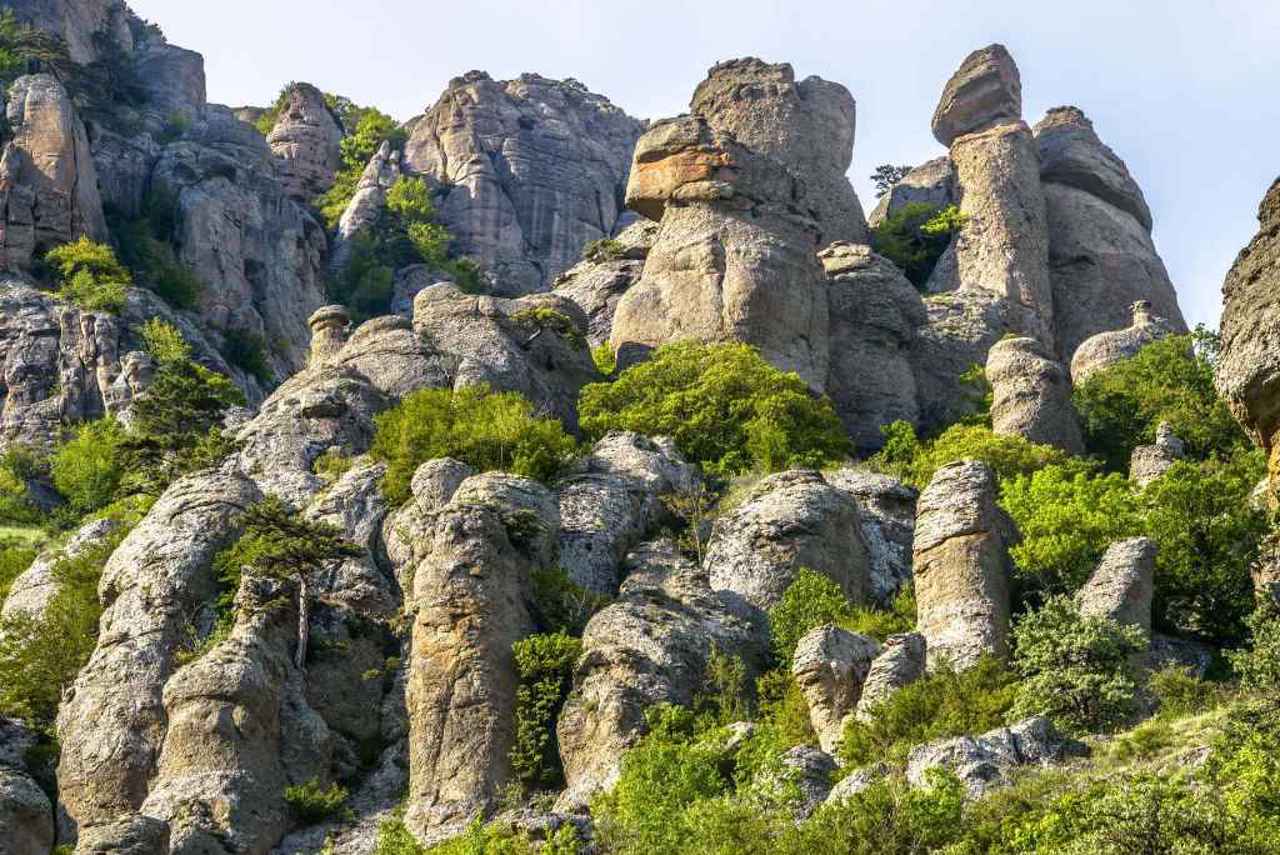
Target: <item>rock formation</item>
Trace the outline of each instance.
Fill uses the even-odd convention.
[[[812,630],[800,639],[792,658],[791,671],[808,705],[810,721],[823,751],[833,755],[842,740],[845,722],[853,713],[858,704],[873,661],[880,651],[880,645],[868,637],[831,625],[825,625]]]
[[[868,218],[869,226],[878,226],[884,219],[897,213],[908,204],[925,204],[935,208],[942,208],[954,203],[956,196],[954,167],[949,157],[943,156],[929,161],[916,167],[885,192]]]
[[[554,291],[574,301],[588,318],[587,341],[593,348],[609,342],[618,300],[640,279],[646,260],[658,234],[658,226],[649,220],[637,220],[617,234],[613,241],[598,257],[585,259],[559,276],[554,283]]]
[[[1072,753],[1079,753],[1080,747],[1059,735],[1048,720],[1042,717],[1031,717],[1009,727],[1003,727],[978,736],[964,736],[926,744],[913,749],[908,757],[907,779],[916,786],[926,783],[925,773],[930,769],[943,768],[955,773],[966,786],[970,797],[977,798],[995,788],[1009,783],[1009,776],[1019,767],[1031,765],[1047,765],[1060,761]]]
[[[306,205],[332,186],[341,162],[339,145],[343,136],[343,130],[326,105],[323,93],[311,84],[294,83],[284,93],[276,123],[266,140],[280,163],[281,182],[287,194]]]
[[[0,718],[0,840],[4,843],[6,855],[49,855],[55,842],[53,812],[49,798],[30,773],[26,757],[36,743],[35,735],[16,720]]]
[[[353,239],[377,222],[385,207],[386,193],[402,176],[400,151],[392,148],[390,141],[384,141],[364,169],[357,183],[356,190],[343,212],[336,230],[330,255],[330,270],[336,272],[344,268],[350,257]]]
[[[886,639],[879,652],[870,665],[855,712],[855,717],[861,721],[870,721],[874,716],[875,706],[887,700],[898,690],[920,678],[925,673],[926,659],[926,645],[924,637],[918,633],[913,632],[893,635]]]
[[[1025,337],[1004,338],[989,349],[985,373],[993,394],[991,409],[992,428],[996,434],[1020,436],[1032,442],[1054,446],[1072,455],[1084,454],[1084,445],[1077,416],[1072,404],[1070,379],[1064,366],[1050,358],[1039,341]]]
[[[43,615],[49,603],[57,593],[57,580],[54,575],[54,569],[60,560],[74,558],[103,543],[120,525],[111,519],[92,519],[75,531],[63,547],[48,547],[20,574],[13,581],[0,613],[5,618],[12,618],[20,613],[35,617]]]
[[[939,468],[919,499],[914,544],[914,568],[918,614],[918,631],[925,637],[930,670],[947,660],[957,669],[970,667],[983,655],[1005,656],[1008,651],[1010,610],[1008,546],[1013,536],[1013,524],[999,507],[994,473],[985,463],[962,460]]]
[[[867,548],[869,564],[869,597],[874,603],[887,608],[893,598],[912,577],[912,547],[918,492],[891,477],[847,466],[823,475],[830,485],[849,494],[857,505],[863,542]]]
[[[1072,382],[1078,386],[1099,370],[1136,355],[1143,346],[1178,331],[1175,324],[1162,317],[1153,314],[1150,301],[1140,300],[1131,305],[1132,324],[1126,328],[1099,333],[1085,340],[1076,350],[1071,363]]]
[[[1076,595],[1082,615],[1107,617],[1123,625],[1134,626],[1149,634],[1151,629],[1151,617],[1156,551],[1156,544],[1147,537],[1137,537],[1115,542],[1110,545],[1094,573]]]
[[[132,14],[122,0],[11,0],[6,4],[14,13],[17,20],[54,34],[65,44],[71,61],[82,64],[91,63],[114,51],[127,52],[133,49],[134,41],[131,25]]]
[[[440,221],[449,229],[461,254],[479,259],[493,277],[499,295],[512,297],[546,289],[558,274],[574,266],[587,242],[614,234],[622,211],[618,201],[626,184],[632,147],[643,125],[574,80],[556,81],[529,73],[511,81],[494,81],[484,72],[474,71],[453,80],[432,108],[409,124],[410,134],[403,153],[406,171],[430,178],[443,192],[437,206]]]
[[[1155,444],[1136,447],[1131,455],[1129,477],[1137,487],[1143,488],[1161,476],[1179,460],[1185,456],[1185,446],[1181,439],[1174,434],[1171,425],[1167,422],[1161,422],[1157,427]]]
[[[1021,120],[1022,100],[1020,74],[1004,45],[994,44],[969,54],[945,86],[931,122],[934,136],[943,146],[951,147],[957,137],[986,130],[997,123]]]

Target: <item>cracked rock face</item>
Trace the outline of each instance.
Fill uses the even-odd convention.
[[[341,165],[340,144],[344,133],[326,105],[323,93],[311,84],[296,83],[288,88],[277,122],[266,139],[273,153],[279,160],[281,181],[286,193],[303,204],[307,204],[330,188]]]
[[[873,661],[880,652],[880,645],[871,638],[831,625],[826,625],[812,630],[800,639],[793,655],[791,671],[808,705],[810,720],[823,751],[833,754],[841,743],[845,724],[858,705]]]
[[[584,260],[559,276],[554,283],[554,292],[573,300],[588,318],[587,341],[593,348],[609,342],[617,305],[624,293],[639,281],[644,267],[644,263],[657,236],[658,226],[649,220],[639,220],[624,228],[614,239],[618,245],[617,252],[608,257]]]
[[[954,772],[965,785],[971,798],[978,798],[991,790],[1009,783],[1009,776],[1018,767],[1032,765],[1049,766],[1080,750],[1079,746],[1058,734],[1047,719],[1038,716],[977,736],[965,736],[926,744],[913,749],[908,758],[907,779],[917,787],[927,782],[925,774],[931,768],[942,768]]]
[[[872,720],[875,707],[887,700],[898,690],[924,676],[926,663],[926,643],[924,637],[917,632],[892,635],[887,638],[870,665],[855,712],[856,719],[864,722]]]

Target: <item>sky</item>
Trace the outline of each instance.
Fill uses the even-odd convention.
[[[234,106],[270,103],[285,82],[303,80],[407,120],[432,105],[451,78],[476,68],[504,80],[528,71],[554,78],[574,77],[639,118],[659,118],[684,112],[693,89],[714,62],[749,55],[792,64],[798,77],[816,75],[846,85],[857,100],[857,135],[850,177],[867,211],[876,204],[869,174],[880,163],[915,164],[944,153],[930,135],[929,121],[943,85],[969,51],[993,42],[1006,44],[1021,68],[1025,119],[1034,124],[1049,107],[1074,103],[1090,116],[1100,137],[1123,158],[1145,193],[1155,219],[1155,238],[1189,323],[1218,324],[1221,283],[1236,254],[1255,233],[1257,204],[1280,171],[1280,3],[1275,0],[948,0],[823,0],[814,2],[755,0],[449,0],[128,0],[136,13],[161,25],[170,41],[205,55],[209,100]]]

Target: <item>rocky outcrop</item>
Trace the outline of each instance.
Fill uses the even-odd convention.
[[[1077,415],[1072,404],[1070,379],[1065,366],[1053,360],[1038,341],[1024,336],[999,340],[989,351],[985,373],[993,394],[990,413],[993,432],[999,435],[1020,436],[1032,442],[1056,447],[1072,455],[1084,454],[1084,444]]]
[[[1009,783],[1010,776],[1018,767],[1051,765],[1082,751],[1081,746],[1062,737],[1044,717],[1031,717],[1009,727],[1003,727],[978,736],[963,736],[922,745],[912,750],[907,760],[907,778],[915,786],[927,784],[926,772],[936,768],[951,771],[964,783],[971,798],[979,798],[991,790]]]
[[[410,786],[406,822],[420,835],[455,823],[462,824],[493,807],[512,777],[509,754],[515,739],[515,695],[518,681],[511,644],[534,631],[529,605],[532,571],[553,567],[559,519],[555,501],[545,487],[521,477],[492,473],[468,477],[434,518],[434,529],[416,534],[431,541],[429,551],[410,572],[414,620],[406,697],[409,720]]]
[[[1268,191],[1259,208],[1259,231],[1237,257],[1223,285],[1224,305],[1221,328],[1222,340],[1221,358],[1214,380],[1232,412],[1254,441],[1269,454],[1268,466],[1272,492],[1280,485],[1280,415],[1280,182],[1279,178]]]
[[[860,722],[873,720],[876,706],[887,700],[897,691],[924,676],[926,663],[926,645],[924,637],[917,632],[890,635],[870,665],[854,715]]]
[[[930,670],[946,661],[959,670],[973,665],[982,655],[1006,656],[1010,621],[1009,564],[1007,549],[1014,531],[1012,522],[998,505],[995,475],[989,466],[979,461],[961,461],[940,467],[919,499],[913,551],[919,632],[925,637]]]
[[[797,788],[799,798],[793,807],[793,816],[799,823],[812,815],[817,808],[827,800],[832,790],[832,777],[837,768],[837,763],[828,753],[807,745],[799,745],[788,750],[780,757],[780,764],[784,770],[790,784]]]
[[[25,270],[35,257],[53,247],[85,235],[103,241],[107,235],[96,171],[86,131],[66,90],[52,75],[42,74],[21,77],[9,86],[6,112],[12,135],[0,154],[0,269]]]
[[[912,349],[921,428],[927,430],[940,429],[975,411],[980,394],[960,381],[961,376],[976,366],[984,365],[991,347],[1006,334],[1018,334],[1007,316],[1005,301],[992,293],[978,290],[962,291],[952,289],[942,293],[930,294],[925,300],[927,322],[918,330]]]
[[[1160,477],[1178,461],[1185,457],[1185,447],[1183,441],[1173,433],[1171,425],[1167,422],[1161,422],[1157,427],[1154,444],[1135,447],[1131,455],[1129,475],[1131,481],[1139,488],[1145,487]]]
[[[725,598],[710,589],[705,573],[677,553],[669,541],[641,545],[628,557],[625,578],[617,601],[593,615],[583,635],[583,654],[576,666],[573,687],[556,727],[568,787],[557,802],[557,809],[584,806],[594,793],[612,786],[617,781],[623,752],[646,733],[645,710],[659,703],[689,704],[703,683],[707,660],[713,648],[743,658],[750,674],[758,664],[764,641],[749,624],[735,617]]]
[[[341,162],[339,145],[343,136],[343,130],[326,105],[323,93],[311,84],[293,83],[282,96],[277,122],[266,139],[279,163],[281,182],[287,194],[306,205],[332,186]]]
[[[609,341],[618,300],[640,279],[646,259],[657,237],[658,226],[649,220],[639,220],[624,229],[611,240],[616,242],[599,251],[595,257],[585,259],[559,276],[554,283],[555,292],[574,301],[588,318],[587,341],[594,348]]]
[[[969,54],[947,83],[934,113],[931,124],[934,136],[942,145],[950,147],[957,137],[983,131],[999,123],[1020,120],[1022,110],[1020,73],[1004,45],[994,44]]]
[[[696,468],[686,463],[670,439],[652,440],[634,433],[611,433],[595,444],[590,453],[576,464],[572,473],[560,482],[556,489],[560,515],[559,564],[571,581],[591,591],[608,596],[616,595],[622,579],[620,573],[624,557],[658,524],[670,516],[663,502],[665,496],[691,493],[701,482]]]
[[[799,640],[792,658],[791,672],[808,705],[809,718],[823,751],[833,754],[842,741],[845,722],[853,713],[858,704],[873,661],[880,651],[880,645],[870,638],[832,625],[825,625],[812,630]]]
[[[836,243],[818,253],[828,278],[830,359],[826,391],[857,449],[864,451],[878,450],[884,440],[880,428],[899,419],[916,424],[919,420],[917,391],[910,353],[917,329],[926,321],[926,312],[919,293],[895,265],[860,244]]]
[[[1050,237],[1050,270],[1055,310],[1054,323],[1058,352],[1069,361],[1083,341],[1096,334],[1122,326],[1129,319],[1129,306],[1137,300],[1150,301],[1156,314],[1167,319],[1176,332],[1186,331],[1173,286],[1151,238],[1152,218],[1142,192],[1119,157],[1098,138],[1089,119],[1076,107],[1052,109],[1035,127]]]
[[[111,52],[129,52],[135,46],[130,21],[132,14],[122,0],[11,0],[5,5],[13,11],[18,21],[56,35],[66,45],[70,60],[80,64],[95,62]]]
[[[1156,544],[1147,537],[1137,537],[1114,542],[1110,545],[1093,574],[1076,595],[1081,614],[1106,618],[1123,625],[1134,626],[1150,634],[1156,551]]]
[[[819,472],[793,470],[768,476],[752,487],[737,506],[716,518],[704,560],[712,589],[728,593],[753,609],[765,610],[779,602],[800,568],[808,568],[832,578],[855,604],[867,602],[869,585],[869,555],[860,527],[858,506],[851,495],[828,483]]]
[[[868,218],[869,225],[875,227],[910,204],[924,204],[934,208],[943,208],[956,202],[956,195],[954,167],[949,157],[943,156],[926,162],[913,169],[886,191]]]
[[[33,777],[26,761],[27,754],[36,744],[36,735],[15,720],[0,717],[0,842],[4,842],[4,855],[48,855],[53,848],[55,831],[52,806],[48,797]]]
[[[621,212],[618,200],[626,183],[632,148],[644,125],[574,80],[555,81],[531,73],[509,81],[494,81],[484,72],[474,71],[452,81],[433,107],[409,124],[410,134],[403,153],[406,171],[427,177],[442,191],[437,206],[439,218],[455,239],[455,251],[478,260],[491,275],[498,295],[513,297],[547,289],[556,276],[575,264],[587,242],[614,234]]]
[[[1093,374],[1116,363],[1132,357],[1145,345],[1178,331],[1177,326],[1171,321],[1153,314],[1150,301],[1140,300],[1131,305],[1132,322],[1129,327],[1097,334],[1083,342],[1075,351],[1071,364],[1072,381],[1078,387]]]
[[[846,467],[823,475],[830,485],[851,495],[857,504],[862,536],[868,552],[869,570],[869,597],[874,603],[887,608],[893,598],[912,577],[912,547],[918,492],[895,479],[884,475],[850,467]]]
[[[390,141],[384,141],[364,169],[357,183],[355,192],[341,215],[334,237],[330,255],[330,270],[335,273],[344,269],[351,256],[353,246],[352,241],[362,232],[375,225],[385,208],[387,191],[402,177],[401,152],[393,148]]]

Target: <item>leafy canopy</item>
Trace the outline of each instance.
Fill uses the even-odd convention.
[[[887,217],[872,229],[872,247],[876,252],[892,261],[917,288],[923,290],[939,259],[950,243],[953,235],[962,229],[968,218],[953,205],[942,208],[919,202],[911,202]]]
[[[118,261],[111,247],[93,241],[85,236],[75,241],[55,248],[46,253],[45,260],[52,270],[59,284],[58,293],[86,311],[118,313],[124,308],[127,290],[132,284],[131,273]]]

